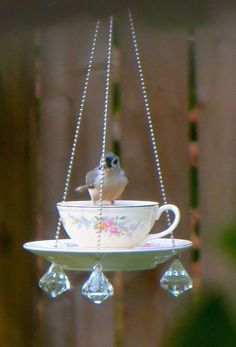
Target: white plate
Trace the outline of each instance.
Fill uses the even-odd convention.
[[[44,240],[25,243],[23,247],[27,250],[44,258],[50,262],[53,262],[61,265],[65,270],[90,271],[95,263],[99,261],[105,271],[126,271],[143,270],[155,268],[159,264],[163,263],[174,255],[184,251],[192,246],[192,242],[187,240],[175,239],[175,246],[173,246],[172,240],[168,238],[156,238],[152,235],[151,237],[147,237],[142,245],[136,247],[131,249],[102,249],[98,250],[90,249],[82,249],[74,242],[70,239],[62,239],[58,241],[57,248],[55,244],[55,240]]]

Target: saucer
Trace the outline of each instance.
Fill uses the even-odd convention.
[[[192,242],[188,240],[178,239],[174,239],[174,244],[171,238],[158,238],[153,235],[149,235],[142,244],[134,248],[100,249],[101,250],[89,249],[83,249],[71,239],[59,239],[56,246],[56,240],[46,240],[29,242],[24,244],[23,247],[27,250],[42,257],[48,261],[61,265],[65,270],[90,271],[93,267],[95,263],[99,261],[102,266],[104,271],[131,271],[151,269],[164,262],[174,255],[181,253],[192,246]]]

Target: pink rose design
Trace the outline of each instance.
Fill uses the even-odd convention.
[[[154,246],[150,243],[146,242],[142,247],[151,247]]]
[[[108,220],[104,221],[104,225],[106,229],[107,227],[108,229],[113,226],[112,220]]]
[[[109,229],[109,230],[111,234],[115,234],[118,233],[118,228],[112,225]]]

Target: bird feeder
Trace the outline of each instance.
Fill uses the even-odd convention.
[[[39,281],[39,286],[53,298],[70,289],[70,282],[66,274],[66,270],[83,271],[92,271],[82,288],[82,294],[98,305],[108,298],[113,295],[113,288],[104,273],[106,271],[131,271],[152,269],[174,256],[176,256],[172,264],[160,280],[161,287],[167,290],[171,295],[177,296],[184,292],[192,287],[192,280],[181,263],[178,255],[191,247],[192,243],[188,240],[175,239],[173,233],[178,224],[180,217],[179,209],[174,205],[168,204],[159,160],[158,151],[148,99],[132,15],[129,10],[129,22],[132,42],[137,66],[137,70],[144,102],[146,118],[150,135],[157,179],[159,183],[162,200],[162,206],[153,201],[116,200],[111,204],[103,200],[105,181],[105,161],[108,112],[113,25],[113,16],[109,20],[109,27],[106,69],[105,92],[101,154],[99,169],[100,178],[99,189],[99,198],[97,202],[85,201],[68,201],[67,199],[78,138],[93,62],[100,22],[96,24],[82,96],[69,163],[64,192],[62,201],[57,204],[59,216],[54,239],[29,242],[23,245],[25,249],[45,259],[51,263],[48,270]],[[158,220],[163,212],[166,217],[167,228],[156,234],[150,234],[152,227]],[[60,238],[62,225],[70,238],[64,239]],[[174,214],[174,219],[170,217]]]

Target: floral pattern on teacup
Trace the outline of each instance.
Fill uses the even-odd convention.
[[[153,247],[153,244],[149,242],[144,243],[141,247],[146,248]]]
[[[134,223],[129,220],[126,216],[122,216],[104,217],[100,220],[99,216],[92,217],[88,218],[84,217],[77,217],[70,215],[66,217],[68,218],[63,218],[63,223],[68,225],[70,224],[74,226],[88,230],[91,228],[96,228],[94,229],[100,230],[109,234],[109,236],[120,236],[125,235],[131,237],[133,233],[134,233],[139,229],[143,227],[145,223],[144,221],[140,220]]]

